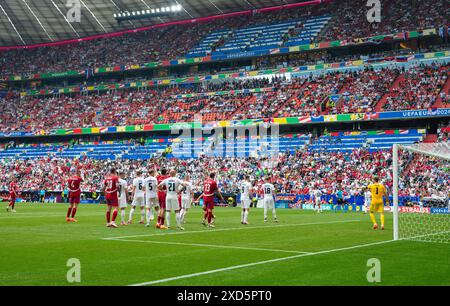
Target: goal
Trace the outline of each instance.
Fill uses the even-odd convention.
[[[406,146],[396,144],[393,148],[393,196],[394,240],[409,240],[440,243],[450,243],[450,142],[442,143],[422,143]]]

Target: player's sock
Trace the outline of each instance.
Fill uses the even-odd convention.
[[[150,218],[147,220],[153,219],[154,217],[153,213],[152,208],[150,208],[147,213],[148,214],[148,218]]]
[[[72,207],[69,207],[68,210],[66,217],[69,218],[70,218],[72,210]],[[10,205],[11,207],[11,202]]]
[[[151,222],[150,221],[151,210],[149,210],[151,209],[147,210],[146,217],[146,222],[147,224]]]
[[[380,215],[381,221],[381,226],[384,227],[385,222],[385,218],[384,214],[382,214]]]
[[[375,215],[374,213],[370,213],[370,218],[373,224],[375,225],[376,224],[376,220]]]
[[[161,218],[158,214],[157,219],[157,224],[161,224],[160,221],[161,223]]]
[[[122,222],[126,222],[125,217],[126,219],[126,214],[125,209],[122,209],[121,212],[121,220]]]
[[[248,216],[249,212],[247,211],[245,211],[244,214],[244,222],[248,222]]]
[[[129,220],[130,222],[133,218],[134,213],[135,209],[136,208],[132,207],[129,214]]]
[[[185,210],[183,209],[181,209],[179,213],[180,215],[180,222],[183,220],[184,216],[184,214]]]
[[[111,212],[109,211],[107,211],[106,215],[107,223],[110,223],[111,219]]]
[[[273,218],[276,219],[277,219],[276,213],[276,209],[274,207],[272,210]]]
[[[78,209],[74,207],[72,210],[71,217],[74,218],[76,214],[77,210]]]
[[[267,208],[264,208],[264,219],[267,219]]]
[[[113,212],[112,220],[114,223],[117,217],[118,213],[118,212],[119,211],[115,210]]]
[[[208,212],[210,213],[207,213],[208,224],[211,224],[213,214],[211,213],[213,212]]]
[[[141,221],[144,221],[145,219],[145,207],[143,210],[141,207]]]
[[[176,218],[177,226],[180,227],[181,227],[181,217],[180,212],[176,212]]]
[[[166,212],[166,215],[165,215],[167,223],[166,221],[167,224],[167,227],[170,227],[170,212]]]
[[[244,209],[241,213],[241,222],[245,222],[245,212]]]

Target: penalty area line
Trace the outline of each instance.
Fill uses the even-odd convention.
[[[233,266],[206,271],[184,275],[177,276],[169,278],[162,279],[146,282],[128,285],[130,286],[146,286],[169,282],[184,279],[192,278],[200,276],[240,269],[250,267],[272,263],[290,260],[305,257],[344,251],[378,245],[390,243],[396,240],[386,240],[384,241],[376,242],[358,245],[347,247],[321,251],[303,254],[295,255],[287,257],[277,258],[269,260],[261,261],[245,264]]]
[[[245,247],[225,245],[204,244],[198,243],[171,242],[167,241],[155,241],[143,240],[121,239],[111,239],[109,240],[116,241],[128,242],[147,243],[155,244],[176,245],[186,246],[205,247],[212,248],[233,249],[248,250],[259,251],[280,252],[284,253],[307,254],[311,252],[296,251],[292,250],[272,249],[252,247]]]
[[[165,233],[149,234],[131,235],[127,236],[111,237],[101,238],[104,240],[113,240],[130,238],[141,237],[165,236],[168,235],[192,234],[197,233],[212,233],[228,231],[246,230],[259,229],[276,228],[285,227],[292,227],[301,226],[316,225],[335,224],[342,223],[359,222],[362,220],[356,219],[350,220],[335,221],[315,222],[310,223],[288,224],[282,224],[267,226],[245,226],[234,228],[227,228],[207,230],[187,231],[167,232]]]

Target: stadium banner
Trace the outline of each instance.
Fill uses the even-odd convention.
[[[380,112],[378,118],[381,119],[397,119],[412,118],[433,117],[446,116],[450,116],[450,108],[439,108],[441,109],[421,110],[410,110],[390,112]]]
[[[335,205],[327,204],[322,204],[321,206],[322,210],[327,211],[332,211],[334,206]],[[301,207],[302,209],[307,210],[314,210],[314,205],[312,204],[302,204]]]
[[[38,131],[34,133],[26,132],[21,132],[3,133],[0,137],[42,136],[43,135],[61,135],[84,134],[112,133],[121,132],[156,131],[169,131],[173,128],[181,129],[185,128],[189,129],[200,128],[206,129],[214,127],[233,127],[248,126],[264,124],[268,122],[282,125],[299,124],[307,124],[321,122],[327,122],[365,120],[372,120],[362,114],[345,114],[334,116],[300,117],[277,118],[267,119],[252,119],[212,122],[191,122],[167,124],[148,124],[132,126],[112,127],[96,127],[68,129],[59,129],[48,131]],[[398,130],[359,132],[362,133],[367,133],[371,135],[396,134],[407,134],[411,133],[416,135],[425,133],[422,129],[412,129],[408,130]],[[438,109],[436,112],[430,112],[425,110],[421,111],[410,111],[413,112],[418,112],[424,116],[421,117],[444,116],[450,116],[450,109]],[[395,119],[400,119],[405,117],[392,117]],[[405,112],[393,112],[401,114]],[[378,113],[379,117],[384,113]],[[417,118],[415,117],[406,117],[409,118]]]
[[[270,49],[235,53],[231,54],[222,54],[209,56],[190,58],[184,58],[139,64],[131,64],[122,66],[90,68],[82,71],[51,72],[49,73],[34,74],[26,76],[10,76],[0,79],[0,80],[11,81],[31,80],[77,76],[84,76],[88,77],[91,75],[125,71],[182,65],[224,60],[249,57],[253,57],[277,54],[285,54],[293,52],[324,49],[370,43],[379,43],[384,41],[397,40],[404,40],[426,36],[437,35],[436,29],[424,29],[426,30],[404,32],[393,34],[381,35],[372,37],[358,38],[340,41],[326,41],[317,43],[288,47]]]

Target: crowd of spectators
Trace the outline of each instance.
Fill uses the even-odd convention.
[[[291,9],[284,9],[270,12],[216,19],[211,21],[190,23],[157,28],[114,37],[104,38],[58,46],[6,51],[0,52],[0,76],[19,75],[29,75],[46,72],[57,72],[71,70],[83,71],[86,69],[107,66],[123,66],[154,61],[174,59],[184,56],[188,51],[210,33],[220,29],[233,29],[262,24],[268,24],[291,19],[297,19],[308,16],[330,14],[332,18],[328,25],[317,37],[317,41],[345,40],[376,35],[384,33],[394,33],[406,30],[433,28],[448,24],[449,8],[444,1],[409,1],[393,0],[383,4],[382,19],[381,23],[369,23],[366,17],[368,8],[365,0],[345,0]]]
[[[448,76],[450,72],[450,65],[437,66],[432,65],[428,66],[419,66],[404,72],[400,77],[399,85],[390,89],[384,108],[386,110],[422,109],[429,109],[435,104],[443,88],[447,81]],[[443,93],[445,97],[448,96],[448,91],[447,93]]]
[[[417,0],[405,1],[398,0],[390,1],[382,1],[381,10],[381,22],[368,22],[367,16],[369,8],[366,0],[346,0],[342,1],[334,1],[328,5],[328,9],[332,12],[333,17],[329,22],[325,30],[320,33],[316,39],[318,41],[340,40],[345,41],[384,34],[398,33],[403,31],[418,30],[448,26],[450,13],[450,8],[446,2],[441,0],[435,1],[427,0],[421,1]]]
[[[145,174],[150,168],[175,168],[181,177],[189,173],[196,192],[201,192],[202,183],[209,172],[216,172],[220,188],[226,193],[238,193],[239,186],[245,175],[249,175],[259,194],[264,177],[270,176],[279,193],[298,194],[308,195],[312,189],[319,189],[326,194],[334,194],[340,190],[346,195],[361,195],[365,187],[370,183],[373,176],[377,174],[391,191],[392,185],[391,169],[392,157],[390,150],[371,152],[361,149],[357,149],[348,153],[299,150],[293,153],[280,153],[278,157],[269,159],[243,158],[214,158],[208,157],[180,160],[176,159],[154,158],[147,160],[130,160],[126,159],[110,160],[97,160],[84,157],[72,160],[49,156],[44,158],[28,160],[18,160],[14,159],[0,160],[0,190],[6,190],[9,181],[14,178],[19,180],[19,188],[23,191],[32,191],[44,189],[50,191],[61,191],[66,188],[67,179],[73,169],[80,169],[85,178],[81,189],[86,192],[101,192],[102,182],[110,168],[114,167],[125,173],[126,179],[130,181],[135,177],[138,170],[143,170]],[[401,157],[400,196],[447,196],[450,189],[449,162],[421,156],[412,157],[406,153]]]
[[[113,90],[103,93],[60,95],[48,97],[29,96],[22,98],[4,98],[0,100],[0,132],[37,132],[60,128],[98,127],[181,122],[192,120],[196,114],[202,115],[204,121],[253,119],[261,119],[277,117],[314,116],[322,114],[333,114],[359,112],[372,112],[379,101],[385,99],[384,110],[430,109],[440,97],[444,106],[450,101],[447,85],[450,66],[433,64],[428,66],[420,66],[405,70],[393,68],[379,70],[365,69],[366,70],[336,72],[289,79],[285,77],[260,78],[199,84],[195,85],[169,86],[150,89],[132,90]],[[250,93],[230,93],[221,95],[188,97],[178,95],[183,94],[255,88],[266,88],[270,91]],[[392,86],[396,81],[398,86]]]

